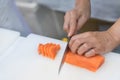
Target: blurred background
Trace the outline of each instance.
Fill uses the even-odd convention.
[[[19,9],[24,17],[26,21],[31,29],[33,33],[46,36],[54,38],[61,39],[64,37],[67,37],[67,35],[63,30],[64,16],[66,11],[70,10],[74,8],[75,0],[66,1],[64,0],[57,0],[59,1],[54,0],[48,1],[50,0],[16,0],[16,4]],[[98,24],[96,20],[92,19],[90,19],[80,32],[88,31],[89,29],[89,31],[98,30],[98,25],[96,24]]]
[[[60,39],[63,37],[66,37],[66,33],[63,30],[63,23],[64,19],[63,21],[64,12],[56,11],[54,9],[50,9],[49,7],[42,5],[40,5],[40,2],[42,3],[42,0],[39,2],[40,1],[32,0],[16,0],[16,4],[19,9],[24,17],[26,21],[28,24],[28,25],[31,29],[33,33],[46,36],[55,38]]]
[[[63,30],[63,25],[65,12],[73,8],[75,3],[75,0],[66,1],[64,0],[58,0],[58,2],[54,0],[48,1],[50,0],[15,0],[15,2],[18,8],[21,12],[25,20],[30,28],[32,32],[33,33],[54,38],[61,39],[64,37],[67,37],[66,33]],[[104,12],[103,12],[102,16],[96,11],[96,13],[94,10],[98,10],[97,7],[93,7],[95,6],[93,5],[91,5],[92,9],[91,7],[93,13],[92,13],[93,15],[91,15],[92,17],[84,26],[81,30],[80,32],[88,31],[105,30],[109,28],[114,22],[117,16],[114,18],[113,19],[107,18],[109,15],[104,17],[103,16]],[[120,52],[120,45],[118,48],[114,49],[114,52]],[[93,3],[94,4],[95,3],[99,3],[96,1],[100,1],[98,0],[93,0],[92,4]],[[94,14],[96,17],[97,19],[94,18]],[[103,17],[102,20],[100,17]],[[97,6],[97,4],[94,5],[96,6]],[[117,3],[118,0],[116,0]],[[110,16],[112,14],[111,12]],[[101,16],[99,17],[97,15]],[[104,19],[105,17],[106,19],[106,20]],[[108,20],[107,22],[105,21]],[[102,8],[100,9],[102,10]],[[102,13],[102,11],[100,12]],[[62,3],[63,2],[65,3]]]

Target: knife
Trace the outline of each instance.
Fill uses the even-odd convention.
[[[71,39],[67,38],[63,38],[62,40],[66,42],[67,42],[67,44],[66,48],[64,52],[64,54],[61,61],[58,72],[59,75],[61,70],[61,69],[64,63],[64,61],[66,53],[68,46],[69,40]]]

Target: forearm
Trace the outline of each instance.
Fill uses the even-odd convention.
[[[75,7],[73,8],[77,11],[78,15],[80,14],[84,14],[84,13],[88,16],[90,17],[91,13],[91,9],[90,0],[76,0]],[[87,12],[86,13],[86,11],[87,11]]]
[[[120,17],[112,26],[112,27],[107,30],[111,35],[113,38],[114,39],[116,40],[117,44],[120,44]]]
[[[90,0],[76,0],[75,4],[75,8],[78,9],[80,9],[81,6],[88,6],[84,4],[88,4],[89,7],[90,5]]]

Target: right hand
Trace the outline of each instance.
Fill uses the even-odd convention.
[[[76,7],[73,9],[67,12],[66,13],[64,17],[64,24],[63,29],[68,33],[68,37],[71,37],[73,35],[86,23],[90,16],[90,1],[88,0],[76,0]]]

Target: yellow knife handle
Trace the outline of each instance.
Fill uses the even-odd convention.
[[[62,38],[62,41],[67,42],[68,42],[68,38]]]

